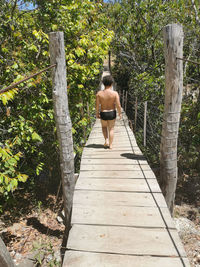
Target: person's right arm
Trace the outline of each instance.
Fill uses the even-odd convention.
[[[119,95],[116,91],[116,106],[118,113],[118,114],[121,120],[122,116],[122,113],[121,115],[122,110],[121,112],[121,106],[119,96]]]
[[[100,118],[99,109],[100,102],[99,99],[99,93],[97,93],[96,96],[96,118]]]

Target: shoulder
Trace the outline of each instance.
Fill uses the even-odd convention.
[[[118,96],[119,95],[118,92],[114,91],[112,92],[116,95],[114,96]]]
[[[97,97],[101,95],[101,91],[98,91],[96,95]]]
[[[103,90],[99,90],[96,95],[101,95],[103,92]]]

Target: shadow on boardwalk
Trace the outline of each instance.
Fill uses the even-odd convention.
[[[120,154],[121,156],[129,159],[138,160],[144,160],[145,161],[146,160],[144,156],[142,155],[137,155],[133,153],[124,153]]]
[[[101,127],[99,119],[96,121],[82,155],[80,174],[76,184],[73,201],[72,218],[72,227],[69,233],[63,267],[94,267],[111,266],[119,267],[123,266],[130,267],[158,267],[167,266],[174,267],[189,266],[189,264],[184,250],[162,194],[154,174],[137,145],[134,135],[128,126],[125,119],[116,121],[115,136],[112,150],[105,150],[103,145],[104,141],[103,135],[100,133]]]

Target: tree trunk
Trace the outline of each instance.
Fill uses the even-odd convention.
[[[63,195],[65,216],[65,220],[66,226],[69,225],[72,203],[74,188],[75,184],[74,173],[74,158],[73,149],[72,128],[71,121],[69,113],[68,104],[67,88],[66,73],[65,52],[64,41],[64,36],[63,32],[53,32],[49,34],[50,56],[51,64],[58,64],[52,72],[53,93],[54,109],[54,113],[56,122],[57,134],[59,143],[60,153],[60,161],[62,181]]]
[[[146,135],[147,121],[147,101],[145,101],[144,104],[144,120],[143,135],[143,144],[145,148],[146,146]]]
[[[112,73],[111,70],[111,51],[109,51],[108,56],[108,66],[110,73]]]
[[[135,115],[134,126],[134,130],[136,134],[137,120],[137,111],[138,107],[137,98],[136,96],[135,105]]]
[[[182,26],[177,24],[169,24],[164,29],[165,53],[165,62],[166,66],[165,73],[165,102],[163,123],[162,127],[161,146],[160,153],[161,181],[161,188],[166,200],[169,209],[172,214],[173,208],[174,203],[176,186],[177,182],[177,144],[179,124],[181,107],[182,98],[183,82],[183,65],[182,60],[176,58],[183,58],[183,33]]]
[[[15,267],[14,263],[4,243],[1,238],[0,236],[0,267]]]

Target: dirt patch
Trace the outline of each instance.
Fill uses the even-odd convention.
[[[182,241],[187,255],[189,260],[192,267],[199,267],[200,265],[200,210],[191,205],[188,205],[184,204],[181,206],[175,206],[174,212],[176,225],[178,229],[179,235]]]
[[[61,266],[61,250],[65,228],[62,222],[58,222],[57,218],[62,206],[62,202],[61,198],[57,199],[54,195],[47,195],[43,201],[39,200],[35,201],[35,196],[29,194],[29,199],[25,196],[24,202],[10,210],[5,210],[3,215],[1,216],[0,225],[0,233],[3,240],[9,251],[11,256],[16,264],[17,266],[25,260],[31,253],[33,263],[42,264],[38,266]],[[21,202],[17,201],[18,205]],[[34,199],[34,202],[30,201]],[[27,202],[25,200],[28,199]]]

